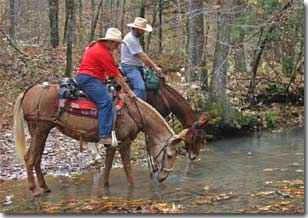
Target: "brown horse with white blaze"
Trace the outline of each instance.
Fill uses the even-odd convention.
[[[24,92],[17,98],[14,110],[14,127],[16,150],[20,158],[26,166],[29,188],[35,196],[40,194],[36,187],[33,172],[34,167],[37,176],[38,182],[44,192],[49,192],[50,190],[45,181],[41,168],[41,160],[45,145],[46,140],[51,129],[56,127],[63,133],[68,136],[78,140],[81,138],[87,142],[97,142],[97,119],[79,116],[65,112],[59,117],[57,112],[58,90],[58,85],[35,85]],[[122,114],[118,116],[116,123],[116,134],[118,139],[123,142],[119,145],[119,150],[127,178],[128,186],[134,186],[130,158],[130,149],[131,141],[136,137],[138,132],[143,131],[148,136],[150,148],[150,153],[153,158],[153,172],[160,183],[164,181],[168,176],[172,168],[177,152],[177,144],[186,137],[187,130],[183,130],[180,134],[176,135],[163,118],[154,108],[145,102],[139,99],[132,99],[124,94],[122,95],[125,105]],[[109,187],[109,176],[116,149],[111,146],[107,148],[105,161],[104,178],[104,185]],[[26,144],[24,128],[24,120],[26,120],[31,138],[29,149],[26,148]]]

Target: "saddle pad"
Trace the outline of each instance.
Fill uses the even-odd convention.
[[[74,100],[70,100],[67,106],[66,111],[74,114],[88,117],[97,118],[97,107],[96,103],[91,100],[87,99],[72,99]],[[116,105],[116,109],[119,115],[120,111],[124,105],[123,101],[120,99],[119,99]],[[59,110],[65,106],[67,100],[65,99],[59,99]]]
[[[69,108],[83,110],[97,110],[97,105],[93,101],[86,99],[74,99],[69,102]]]

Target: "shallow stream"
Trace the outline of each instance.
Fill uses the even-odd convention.
[[[296,128],[279,133],[267,132],[257,133],[251,136],[222,140],[207,144],[196,162],[191,162],[181,157],[175,163],[175,169],[164,183],[160,184],[150,179],[148,170],[146,165],[133,165],[134,188],[128,188],[126,184],[126,178],[122,168],[111,169],[110,189],[103,188],[103,172],[95,171],[71,177],[60,176],[56,177],[46,176],[46,182],[53,191],[38,198],[33,198],[27,188],[27,180],[7,181],[0,185],[0,211],[8,213],[32,213],[41,212],[42,205],[55,203],[69,199],[91,199],[107,197],[129,199],[147,199],[162,202],[173,202],[184,213],[242,213],[275,212],[279,213],[295,207],[304,207],[304,195],[296,191],[304,189],[304,128]],[[268,206],[279,202],[286,202],[278,206]],[[11,203],[5,203],[9,195]]]

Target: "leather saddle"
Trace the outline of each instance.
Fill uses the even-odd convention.
[[[81,116],[97,118],[97,106],[95,102],[87,95],[80,89],[76,81],[70,78],[63,78],[61,82],[59,90],[58,113],[63,114],[61,113],[66,112]],[[115,109],[120,116],[122,110],[124,103],[119,96],[122,92],[122,88],[111,79],[107,81],[107,86],[109,91],[112,96],[113,102]]]

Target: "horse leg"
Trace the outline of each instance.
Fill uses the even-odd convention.
[[[40,195],[40,193],[36,188],[33,172],[33,168],[35,167],[36,172],[39,184],[44,190],[48,191],[48,188],[46,184],[40,167],[41,159],[45,144],[50,128],[49,127],[48,131],[43,129],[40,125],[36,126],[31,123],[28,123],[28,126],[31,137],[30,146],[25,156],[25,162],[27,170],[28,183],[28,187],[35,197]]]
[[[128,187],[133,187],[134,185],[133,179],[132,176],[132,170],[130,156],[130,144],[127,140],[125,144],[124,141],[119,147],[119,149],[123,165],[126,174],[128,185]]]
[[[31,135],[31,139],[30,146],[25,156],[25,163],[27,171],[28,185],[29,190],[33,193],[34,196],[39,196],[41,192],[37,191],[34,178],[33,171],[34,163],[36,154],[34,153],[37,153],[35,148],[36,140],[37,140],[36,137],[32,136]]]
[[[51,191],[47,185],[44,178],[41,168],[41,161],[42,155],[44,150],[47,137],[49,133],[49,130],[47,133],[41,134],[39,138],[38,138],[36,142],[37,144],[37,150],[38,154],[36,156],[34,164],[35,170],[40,187],[42,188],[45,193],[49,192]]]
[[[98,149],[97,147],[97,143],[89,143],[89,147],[92,155],[92,159],[94,158],[95,161],[99,161],[103,159],[102,158],[101,154],[100,154]]]
[[[109,179],[110,171],[112,167],[112,165],[115,153],[115,148],[110,146],[108,148],[107,146],[106,153],[105,163],[104,176],[104,186],[107,187],[109,186]]]

